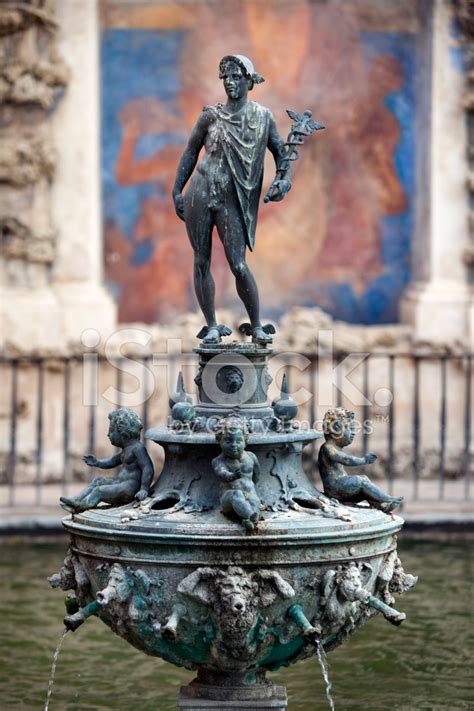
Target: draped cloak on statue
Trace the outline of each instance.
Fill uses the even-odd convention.
[[[270,110],[252,101],[248,101],[241,110],[231,115],[221,103],[204,107],[205,112],[212,112],[213,121],[208,130],[208,134],[205,142],[207,157],[203,162],[212,162],[214,168],[209,172],[209,163],[206,172],[210,181],[211,200],[214,192],[218,198],[221,181],[218,170],[228,173],[236,192],[246,234],[246,241],[249,249],[253,251],[259,201],[262,187],[264,159],[267,146],[270,124],[274,120]],[[219,166],[219,160],[222,156],[227,166]],[[215,163],[213,157],[218,159]]]

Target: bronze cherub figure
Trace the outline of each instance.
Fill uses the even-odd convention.
[[[246,450],[248,434],[245,422],[239,418],[231,415],[221,422],[216,432],[216,439],[220,446],[222,452],[212,460],[212,469],[221,483],[221,505],[223,513],[235,515],[240,518],[245,528],[250,532],[255,530],[259,518],[260,506],[260,500],[255,489],[255,481],[260,477],[260,465],[255,454]]]
[[[140,418],[134,411],[127,408],[118,408],[108,414],[110,422],[108,436],[112,445],[121,448],[120,452],[107,459],[99,460],[92,455],[86,455],[82,458],[88,466],[96,467],[102,469],[110,469],[122,465],[118,474],[114,477],[97,477],[74,498],[60,497],[61,506],[68,511],[76,513],[97,507],[100,502],[116,506],[124,505],[135,501],[143,501],[148,495],[154,472],[153,464],[144,445],[140,440],[140,433],[143,426]]]
[[[365,475],[348,475],[343,466],[358,466],[374,463],[376,455],[368,452],[364,457],[358,457],[342,452],[343,448],[352,443],[355,435],[354,426],[354,413],[341,407],[329,409],[325,414],[323,424],[323,430],[325,441],[320,449],[318,459],[319,472],[323,483],[324,492],[328,497],[336,499],[342,503],[357,503],[365,500],[372,506],[387,512],[391,511],[401,504],[403,497],[392,496],[384,492]]]

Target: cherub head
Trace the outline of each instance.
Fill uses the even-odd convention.
[[[119,408],[109,413],[108,417],[110,421],[108,436],[111,444],[118,447],[122,447],[134,440],[138,440],[143,426],[140,417],[133,410],[126,408]]]
[[[326,439],[330,438],[335,441],[338,446],[344,447],[352,443],[355,435],[355,431],[354,412],[345,409],[340,407],[330,409],[325,413],[323,421],[323,432]]]
[[[219,444],[224,455],[233,459],[240,459],[246,447],[248,439],[248,431],[245,422],[239,418],[234,416],[230,416],[220,421],[216,431],[216,439]]]

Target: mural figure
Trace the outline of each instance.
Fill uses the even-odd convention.
[[[354,427],[354,413],[341,407],[329,409],[325,414],[323,424],[323,429],[325,440],[319,451],[318,464],[321,477],[326,495],[343,503],[355,503],[366,500],[371,506],[378,508],[388,513],[401,504],[403,497],[392,496],[383,492],[379,487],[372,483],[366,475],[348,475],[343,466],[359,466],[372,463],[376,460],[376,454],[368,453],[363,457],[357,457],[345,453],[341,450],[352,442],[355,436]]]
[[[261,325],[258,290],[255,280],[246,263],[246,248],[253,250],[259,200],[262,186],[265,149],[269,149],[274,156],[278,177],[272,184],[273,190],[267,196],[270,201],[281,201],[291,188],[291,169],[288,160],[282,170],[282,160],[285,156],[284,143],[279,134],[271,111],[248,99],[248,92],[263,79],[254,70],[252,62],[242,55],[226,55],[220,62],[218,71],[228,98],[226,104],[206,105],[198,119],[179,164],[173,191],[176,214],[185,222],[189,238],[195,254],[194,267],[194,284],[197,298],[207,325],[198,335],[205,343],[218,344],[223,336],[232,333],[227,326],[217,324],[215,312],[215,286],[210,270],[211,261],[212,233],[215,226],[222,242],[230,268],[236,280],[236,288],[249,316],[251,334],[254,341],[265,344],[271,342],[270,329]],[[207,152],[194,171],[203,145]],[[190,179],[189,186],[184,196],[182,191]]]
[[[107,503],[113,506],[119,506],[133,502],[134,500],[143,501],[148,495],[154,472],[153,465],[145,447],[140,441],[140,433],[143,426],[139,416],[132,410],[125,408],[120,408],[113,411],[108,415],[110,422],[108,436],[112,445],[121,448],[120,452],[107,459],[99,460],[93,455],[86,455],[82,458],[88,466],[97,467],[101,469],[110,469],[122,465],[118,475],[112,478],[97,477],[84,489],[77,496],[72,498],[60,497],[61,506],[66,510],[74,513],[97,507],[100,502]]]

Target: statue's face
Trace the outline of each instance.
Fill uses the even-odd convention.
[[[349,418],[341,418],[335,422],[331,428],[330,433],[332,437],[338,445],[344,447],[349,445],[353,442],[355,435],[355,424],[353,420]]]
[[[112,445],[117,447],[121,447],[125,446],[127,440],[126,439],[114,420],[111,420],[109,426],[108,437]]]
[[[239,65],[233,62],[227,62],[221,72],[221,76],[227,96],[231,99],[239,99],[246,96],[249,88],[249,81]]]
[[[353,442],[355,435],[355,424],[353,420],[349,419],[344,421],[344,426],[342,434],[343,441],[345,447]]]
[[[226,431],[223,435],[220,444],[222,450],[225,455],[231,458],[235,458],[237,459],[241,457],[245,449],[245,440],[242,432],[236,431]]]
[[[125,601],[128,597],[130,593],[130,586],[125,573],[122,569],[114,568],[111,571],[108,582],[108,586],[114,589],[117,599],[121,601]]]

